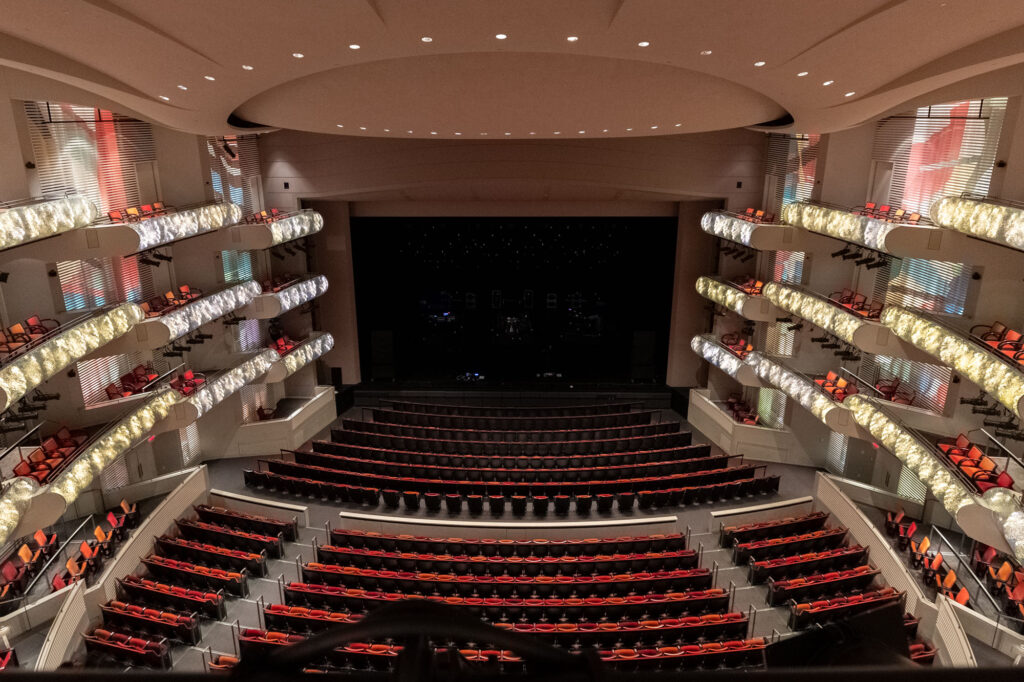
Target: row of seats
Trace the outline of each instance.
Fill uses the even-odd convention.
[[[293,340],[287,335],[284,335],[272,340],[268,347],[277,352],[280,356],[284,356],[290,352],[302,342]]]
[[[777,580],[769,578],[768,603],[773,606],[781,605],[787,601],[823,596],[839,595],[845,592],[866,590],[881,572],[868,565],[863,564],[853,568],[825,573],[817,573],[801,577],[795,577]]]
[[[268,210],[262,210],[246,216],[245,221],[247,223],[270,223],[287,216],[288,214],[275,208],[272,208]]]
[[[855,381],[849,381],[844,377],[840,376],[837,372],[829,371],[824,375],[814,377],[814,381],[822,390],[826,392],[836,401],[841,403],[847,396],[859,393],[858,387]]]
[[[884,399],[897,404],[908,405],[913,405],[917,397],[917,391],[912,388],[905,385],[900,377],[892,377],[887,379],[881,379],[875,384],[875,388]]]
[[[748,354],[754,350],[752,343],[748,342],[746,338],[736,333],[725,333],[720,338],[721,344],[727,348],[740,359],[745,359]]]
[[[970,598],[969,592],[965,587],[957,585],[955,571],[946,569],[941,551],[931,556],[930,551],[930,538],[926,535],[919,543],[914,539],[917,531],[916,521],[906,521],[902,508],[897,514],[888,512],[885,529],[887,534],[897,538],[896,547],[901,551],[909,553],[909,562],[912,568],[921,570],[924,583],[933,587],[938,592],[950,597],[965,606],[969,606]]]
[[[267,558],[264,549],[257,552],[227,548],[209,543],[190,540],[183,537],[174,537],[163,535],[156,539],[155,545],[163,555],[227,569],[239,571],[243,569],[251,575],[262,576],[267,575]]]
[[[682,551],[687,549],[685,536],[679,533],[603,538],[569,539],[465,539],[457,537],[443,538],[403,534],[397,535],[354,529],[330,529],[331,544],[376,550],[441,554],[446,553],[473,556],[481,555],[487,557],[545,557],[552,556],[567,557],[603,555],[621,553]]]
[[[223,594],[219,592],[206,591],[190,589],[133,575],[128,575],[118,581],[118,590],[123,601],[144,603],[165,606],[179,613],[187,613],[196,612],[218,620],[226,616],[226,608]]]
[[[301,576],[302,581],[328,585],[336,585],[409,594],[473,597],[524,598],[616,596],[653,591],[666,592],[710,588],[712,581],[711,569],[699,568],[613,574],[595,574],[548,576],[472,575],[367,569],[312,562],[301,565]]]
[[[41,318],[37,315],[32,315],[21,322],[13,324],[0,332],[0,361],[5,361],[21,351],[34,342],[60,327],[60,323],[57,319]]]
[[[630,411],[634,404],[628,403],[609,403],[585,405],[536,407],[494,406],[474,406],[408,402],[409,401],[385,400],[392,410],[440,415],[515,417],[553,417],[612,414]]]
[[[206,384],[206,378],[204,374],[196,373],[191,369],[187,369],[180,374],[176,374],[169,382],[169,386],[184,396],[189,396]]]
[[[147,318],[162,316],[194,301],[203,295],[203,291],[191,287],[187,284],[179,285],[177,293],[169,289],[163,296],[157,296],[139,304]]]
[[[214,568],[153,554],[143,559],[142,563],[154,577],[183,582],[202,589],[223,590],[227,593],[241,597],[248,596],[247,574],[244,568],[239,571],[232,571],[219,568]]]
[[[818,552],[812,552],[756,561],[750,561],[749,580],[752,584],[760,584],[769,579],[783,580],[816,572],[845,569],[867,562],[868,549],[859,545],[839,547]]]
[[[1001,322],[997,321],[989,325],[976,325],[970,329],[970,333],[989,347],[1009,359],[1019,363],[1024,362],[1024,334],[1007,326]]]
[[[151,608],[118,600],[112,600],[101,606],[101,611],[104,627],[115,630],[122,629],[154,637],[162,637],[185,644],[194,645],[198,644],[201,638],[200,621],[194,614],[185,614],[172,611]]]
[[[0,614],[14,608],[13,599],[23,594],[30,580],[41,571],[57,549],[58,541],[56,533],[48,533],[40,528],[19,546],[16,542],[11,545],[12,551],[0,561],[0,605]],[[7,602],[11,602],[9,607],[5,608]]]
[[[46,437],[37,448],[33,449],[27,456],[20,454],[20,461],[13,467],[13,475],[18,476],[31,477],[41,484],[45,483],[64,467],[67,462],[75,458],[87,443],[88,437],[84,431],[73,431],[63,426],[53,435]]]
[[[243,550],[249,552],[265,552],[269,558],[281,558],[283,551],[283,538],[280,533],[274,536],[237,529],[223,525],[195,519],[177,519],[176,525],[181,536],[187,539],[214,544],[226,548]]]
[[[736,543],[733,548],[734,563],[742,565],[752,558],[756,561],[764,559],[812,551],[818,551],[835,548],[843,544],[847,531],[844,527],[831,528],[827,526],[819,530],[793,535],[781,536]]]
[[[599,441],[677,433],[679,429],[679,422],[673,422],[592,428],[560,428],[524,430],[509,430],[478,428],[448,428],[362,421],[343,419],[343,429],[369,434],[380,434],[415,438],[438,439],[449,441],[492,441],[522,443],[534,443],[539,448],[546,442],[551,447],[560,447],[559,441],[573,442],[584,441]]]
[[[112,382],[104,389],[108,399],[113,400],[131,396],[141,392],[160,375],[150,366],[141,364],[120,377],[119,382]]]
[[[102,571],[106,557],[113,556],[121,543],[127,536],[128,530],[138,525],[139,515],[137,506],[122,499],[120,505],[107,513],[106,519],[110,529],[105,531],[101,523],[93,528],[93,539],[80,541],[77,554],[68,557],[61,569],[53,575],[50,583],[51,591],[56,592],[76,582],[87,581],[92,576]]]
[[[390,424],[441,428],[525,431],[601,428],[618,427],[648,424],[652,421],[655,411],[633,411],[595,415],[555,416],[547,417],[506,417],[484,416],[440,415],[373,408],[373,421]]]
[[[100,658],[109,657],[120,662],[128,662],[136,665],[165,670],[171,667],[170,645],[163,639],[146,639],[125,633],[98,628],[84,635],[85,648],[87,652]]]
[[[858,613],[892,603],[905,604],[905,594],[889,587],[862,593],[806,603],[791,602],[789,621],[789,627],[795,630],[802,629],[815,624],[822,624],[847,618]]]
[[[878,301],[868,302],[866,295],[860,293],[852,290],[844,288],[841,292],[833,292],[829,295],[829,299],[846,309],[861,317],[876,320],[880,317],[881,313],[884,308],[884,304]]]
[[[168,207],[162,202],[154,202],[151,204],[144,204],[137,206],[112,209],[107,212],[107,216],[112,223],[137,222],[166,214],[175,210],[173,207]]]
[[[729,396],[723,404],[724,411],[732,417],[736,422],[747,425],[760,425],[760,417],[755,413],[741,395],[734,394]]]
[[[694,568],[698,562],[697,552],[693,550],[680,550],[664,552],[643,552],[588,556],[549,555],[544,557],[461,555],[388,551],[343,546],[319,545],[315,547],[316,561],[324,563],[379,569],[429,572],[433,570],[478,575],[577,575],[589,572],[605,573],[614,572],[663,570],[667,568]]]
[[[851,211],[856,215],[863,215],[872,218],[894,223],[909,224],[915,225],[919,223],[922,217],[920,213],[914,212],[908,213],[905,209],[897,208],[887,204],[878,204],[874,202],[868,202],[863,206],[857,207]]]
[[[645,449],[586,454],[541,455],[462,454],[397,449],[314,440],[311,445],[312,452],[338,456],[344,456],[367,460],[419,465],[432,465],[478,468],[486,467],[527,469],[532,468],[579,468],[689,459],[709,456],[711,452],[710,446],[705,444],[680,446],[658,449]]]
[[[423,436],[394,434],[363,429],[367,427],[375,428],[381,426],[374,423],[343,420],[346,429],[331,429],[331,442],[336,443],[407,451],[479,455],[540,456],[607,453],[667,449],[688,446],[692,441],[692,433],[679,430],[679,423],[666,422],[625,429],[625,435],[614,436],[609,433],[599,433],[596,438],[580,439],[574,430],[563,440],[548,439],[539,441],[483,439],[472,439],[473,431],[465,438],[442,438],[440,434],[431,432]],[[527,432],[516,432],[521,435]]]
[[[262,280],[261,287],[263,293],[276,293],[301,281],[302,276],[287,273],[270,279]]]
[[[735,214],[734,216],[750,222],[771,224],[775,219],[775,215],[762,209],[755,209],[749,206],[744,212]]]
[[[763,290],[764,282],[748,275],[744,275],[733,280],[729,283],[751,296],[761,296]]]
[[[997,465],[994,460],[985,455],[982,449],[973,443],[965,434],[961,433],[954,439],[938,441],[938,448],[952,466],[971,482],[978,491],[983,493],[993,487],[1013,488],[1014,480],[1006,471],[997,472]]]
[[[799,516],[765,521],[752,522],[736,525],[721,525],[719,532],[719,543],[724,548],[730,548],[737,543],[746,542],[783,535],[790,535],[822,529],[828,519],[828,513],[818,511]]]
[[[298,522],[296,517],[287,520],[247,513],[219,506],[204,504],[194,505],[193,509],[200,520],[239,530],[274,536],[279,535],[286,541],[296,541],[298,532]]]

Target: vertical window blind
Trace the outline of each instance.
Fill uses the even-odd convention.
[[[106,389],[111,383],[120,386],[120,377],[129,372],[139,364],[145,364],[140,353],[132,353],[98,358],[78,362],[76,368],[82,392],[84,404],[88,406],[109,400]]]
[[[780,429],[783,428],[786,408],[786,395],[777,389],[758,388],[757,412],[760,418],[760,421],[763,426]]]
[[[239,393],[242,401],[242,423],[250,423],[258,420],[257,411],[259,407],[266,407],[268,397],[266,385],[249,385],[241,388]]]
[[[261,177],[260,160],[256,135],[245,136],[207,137],[207,152],[210,158],[211,180],[214,192],[219,199],[242,205],[244,215],[249,215],[263,209],[260,199],[252,190],[254,179]]]
[[[842,476],[845,472],[848,444],[848,437],[830,429],[826,451],[826,469],[834,474]]]
[[[767,212],[779,216],[784,205],[797,201],[805,201],[811,199],[817,176],[817,166],[820,135],[792,135],[770,134],[765,167],[766,184],[768,188],[765,198]],[[798,283],[802,281],[804,254],[799,252],[779,251],[772,254],[772,278],[779,281]]]
[[[262,325],[260,320],[250,319],[240,321],[235,327],[236,331],[236,347],[239,352],[245,352],[257,350],[264,346]]]
[[[232,283],[246,281],[254,278],[252,255],[250,251],[221,251],[221,257],[225,283]]]
[[[184,428],[179,429],[182,457],[182,465],[186,467],[191,465],[197,461],[201,454],[200,440],[198,429],[196,422],[192,422]]]

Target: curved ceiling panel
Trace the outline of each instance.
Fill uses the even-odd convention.
[[[739,127],[783,116],[783,108],[763,95],[718,77],[668,65],[635,60],[547,53],[493,52],[433,55],[363,63],[320,72],[279,85],[256,96],[235,111],[238,116],[278,127],[320,132],[338,132],[340,123],[348,134],[383,135],[398,133],[417,138],[439,137],[473,139],[481,137],[547,138],[603,134],[612,136],[659,135]]]

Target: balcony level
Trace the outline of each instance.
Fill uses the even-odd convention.
[[[797,449],[797,443],[789,428],[779,429],[759,424],[749,424],[738,421],[722,401],[714,400],[706,389],[692,389],[689,393],[688,421],[690,425],[727,453],[742,453],[750,459],[760,461],[781,462],[792,461],[791,453]]]
[[[317,212],[307,208],[293,213],[270,215],[258,222],[235,225],[222,232],[221,248],[228,250],[259,250],[266,249],[315,234],[323,228],[323,217]]]
[[[754,371],[753,367],[743,361],[749,353],[746,343],[736,344],[728,344],[711,334],[694,336],[691,342],[691,348],[697,354],[744,386],[753,387],[761,387],[765,385]]]
[[[781,312],[781,316],[788,314],[806,321],[832,336],[865,352],[916,361],[936,363],[932,356],[897,336],[894,332],[877,320],[869,319],[867,310],[858,310],[794,284],[779,282],[770,282],[764,285],[764,296]]]
[[[761,251],[797,251],[801,252],[814,251],[815,244],[825,244],[827,240],[817,239],[806,231],[777,222],[760,222],[751,216],[723,211],[714,211],[703,214],[700,227],[707,233],[738,244]]]
[[[18,202],[9,202],[0,204],[0,252],[5,252],[16,247],[22,247],[88,226],[98,218],[98,209],[90,200],[78,195],[73,195],[52,199],[30,199]],[[3,261],[27,256],[3,253]]]
[[[795,202],[785,206],[782,213],[785,223],[815,234],[838,240],[825,247],[830,251],[841,247],[840,241],[881,253],[903,258],[916,258],[963,262],[967,239],[963,235],[927,223],[922,216],[888,208],[884,212],[871,205],[853,210],[804,202]]]
[[[315,332],[304,340],[297,342],[288,341],[283,345],[278,340],[278,356],[262,379],[267,383],[276,383],[284,380],[326,353],[333,348],[334,340],[331,334],[326,332]]]
[[[718,278],[702,276],[697,279],[696,288],[701,295],[719,305],[749,320],[767,322],[774,321],[785,314],[769,301],[761,292],[761,287],[759,283],[741,284]]]
[[[240,313],[244,317],[252,319],[272,319],[309,301],[324,294],[328,287],[328,280],[323,274],[301,279],[297,279],[280,286],[264,287],[262,293],[256,296]]]
[[[938,225],[961,234],[1022,251],[1024,251],[1024,204],[1010,202],[983,196],[966,194],[961,196],[947,196],[933,204],[930,210],[931,219]]]

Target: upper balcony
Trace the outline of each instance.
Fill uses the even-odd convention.
[[[1018,417],[1024,414],[1024,349],[1024,336],[998,323],[988,327],[975,325],[972,333],[964,332],[941,318],[921,311],[888,305],[882,313],[881,322],[902,340],[926,352],[933,361],[937,360],[949,366],[990,394]]]
[[[186,289],[183,298],[178,299],[160,311],[150,309],[145,320],[134,326],[134,333],[124,336],[104,350],[107,355],[157,349],[198,329],[202,325],[239,310],[250,303],[260,292],[260,285],[251,280],[231,285],[213,293],[198,295],[194,292],[188,293]]]
[[[257,296],[239,313],[247,318],[258,319],[269,319],[274,318],[307,302],[325,293],[328,287],[328,279],[321,274],[303,279],[296,279],[279,286],[268,286],[269,282],[264,284],[262,293]]]
[[[948,196],[937,201],[930,208],[931,219],[937,224],[950,230],[993,243],[1024,251],[1024,204],[977,195],[965,194],[960,196]]]
[[[691,341],[691,348],[699,355],[744,386],[755,387],[760,387],[764,385],[758,377],[751,366],[744,362],[744,358],[750,353],[748,344],[739,339],[735,339],[736,343],[725,343],[734,340],[729,338],[719,339],[710,333],[693,337]]]
[[[75,230],[89,225],[97,219],[98,211],[94,203],[78,194],[54,199],[36,199],[0,204],[0,251],[5,251]],[[15,256],[4,254],[5,261],[11,257],[27,257],[19,254]]]
[[[31,334],[33,328],[29,328],[24,340],[9,340],[5,345],[9,351],[0,367],[0,413],[32,390],[84,357],[121,338],[143,320],[143,311],[135,303],[126,303],[83,316],[57,327],[49,329],[39,327],[40,334]]]
[[[965,238],[961,235],[926,223],[920,215],[887,206],[879,207],[871,204],[851,210],[840,207],[802,202],[796,202],[784,206],[782,213],[785,223],[822,235],[881,253],[903,258],[917,258],[958,262],[962,260]]]
[[[811,250],[807,233],[792,226],[778,223],[773,220],[766,221],[764,217],[759,217],[749,209],[750,213],[732,213],[724,210],[705,213],[701,221],[701,227],[707,233],[738,244],[762,251],[806,251]]]
[[[321,356],[333,348],[334,342],[332,335],[326,332],[315,332],[301,342],[293,342],[285,338],[278,340],[275,345],[275,351],[279,356],[264,376],[264,381],[268,383],[274,383],[282,381]]]
[[[779,282],[769,282],[764,287],[764,296],[781,310],[805,320],[835,337],[866,352],[917,361],[934,362],[932,357],[901,339],[879,321],[869,318],[870,310],[858,309],[809,291],[798,285]]]
[[[696,288],[699,293],[706,298],[752,321],[773,321],[783,313],[762,295],[761,282],[751,282],[740,284],[718,278],[702,276],[697,279]]]
[[[265,213],[257,222],[235,225],[224,231],[222,242],[222,248],[230,250],[260,250],[265,249],[315,234],[323,228],[323,217],[317,212],[310,209],[304,209],[293,213]]]

